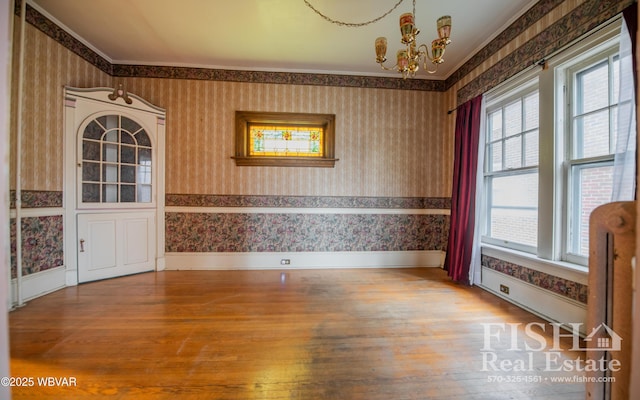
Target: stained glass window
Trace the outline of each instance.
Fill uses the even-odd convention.
[[[323,157],[323,149],[322,142],[324,137],[322,128],[289,126],[250,125],[250,156],[319,157]]]
[[[336,160],[335,155],[335,114],[287,113],[236,111],[236,149],[233,158],[237,166],[277,166],[300,167],[334,167]]]

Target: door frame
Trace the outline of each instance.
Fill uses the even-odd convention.
[[[78,214],[108,212],[99,208],[90,209],[78,207],[77,161],[78,147],[78,130],[86,119],[92,114],[80,115],[75,111],[78,102],[87,102],[100,108],[99,112],[107,111],[119,114],[145,114],[145,118],[150,119],[154,117],[155,124],[147,123],[154,131],[156,149],[155,154],[156,161],[155,165],[156,183],[152,190],[153,201],[156,205],[155,232],[155,271],[165,270],[165,175],[164,171],[165,159],[165,122],[166,114],[165,110],[152,104],[136,95],[127,93],[120,85],[119,90],[105,87],[93,88],[82,88],[64,87],[64,137],[63,158],[64,162],[63,175],[63,197],[64,219],[63,229],[64,247],[64,264],[66,268],[65,282],[67,286],[73,286],[78,284]],[[123,208],[119,211],[135,210],[135,206],[131,209]]]

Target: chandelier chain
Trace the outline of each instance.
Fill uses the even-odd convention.
[[[382,15],[376,18],[369,21],[357,23],[345,22],[333,19],[325,15],[310,4],[308,0],[303,0],[305,4],[321,17],[331,23],[342,26],[353,27],[359,27],[368,25],[376,22],[380,20],[388,15],[396,9],[404,0],[400,0],[388,11]],[[415,0],[413,0],[414,4],[414,14],[415,12]]]

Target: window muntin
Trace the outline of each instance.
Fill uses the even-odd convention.
[[[82,203],[152,203],[152,150],[150,138],[145,130],[136,122],[122,115],[106,115],[94,119],[84,129],[82,139],[82,182],[81,199]]]
[[[487,131],[486,158],[489,162],[485,169],[489,172],[495,172],[521,168],[534,167],[538,165],[539,108],[538,110],[539,96],[536,90],[494,110],[489,112],[487,120]]]
[[[573,121],[572,151],[570,156],[573,160],[594,157],[612,155],[615,147],[615,130],[617,119],[617,110],[619,94],[619,68],[618,57],[610,56],[595,64],[576,72],[572,72],[575,104],[572,117]]]
[[[484,232],[484,241],[520,250],[534,252],[537,244],[538,196],[539,114],[539,94],[536,87],[529,84],[505,100],[494,103],[488,109],[486,122],[485,165],[485,186],[486,200]]]

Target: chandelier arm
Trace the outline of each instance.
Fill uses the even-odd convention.
[[[359,27],[368,25],[376,22],[380,20],[388,15],[396,9],[404,0],[399,0],[392,8],[382,15],[376,18],[369,21],[357,23],[345,22],[333,19],[325,15],[310,4],[308,0],[303,0],[305,4],[321,17],[331,23],[342,26],[353,27]],[[414,14],[415,12],[415,0],[414,0]]]
[[[383,70],[390,71],[397,71],[398,69],[398,64],[395,64],[393,67],[389,68],[385,66],[384,66],[383,62],[379,62],[379,64]]]
[[[422,66],[426,73],[432,74],[436,73],[438,68],[438,63],[434,63],[432,58],[428,50],[428,48],[426,44],[421,44],[418,48],[418,49],[420,56],[424,57],[423,60],[423,64]],[[429,70],[427,60],[431,61],[435,66],[435,70]],[[423,48],[424,46],[424,50],[420,50]]]
[[[433,59],[430,54],[429,51],[429,49],[426,44],[422,44],[417,48],[418,50],[420,55],[423,56],[424,56],[424,62],[426,66],[426,60],[432,61]],[[424,48],[424,50],[420,50],[423,48]]]
[[[435,67],[435,69],[431,70],[428,68],[427,57],[425,57],[423,63],[423,68],[427,73],[432,74],[436,73],[438,69],[438,65],[440,64],[434,63],[432,61],[431,65],[432,63]]]
[[[438,64],[433,64],[435,65],[435,69],[433,70],[429,70],[427,67],[427,63],[425,62],[423,66],[424,69],[426,73],[432,74],[436,73],[438,68]]]

